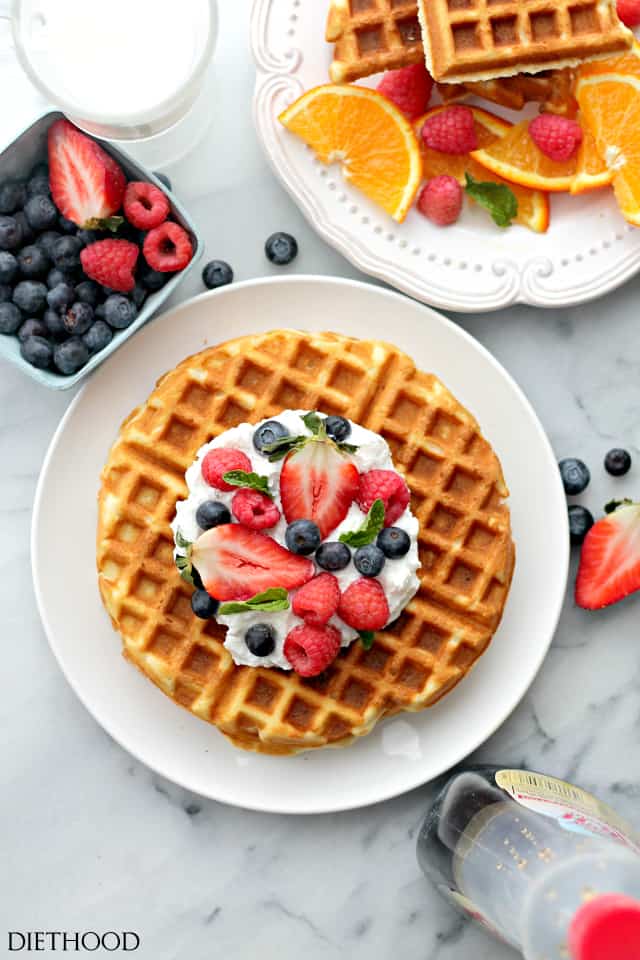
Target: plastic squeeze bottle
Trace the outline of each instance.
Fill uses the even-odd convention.
[[[423,870],[448,900],[499,938],[521,951],[526,960],[640,960],[640,836],[610,808],[578,787],[538,773],[480,765],[454,774],[445,784],[426,817],[418,837],[418,860]]]

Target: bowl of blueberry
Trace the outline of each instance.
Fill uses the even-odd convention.
[[[50,112],[41,117],[0,154],[0,357],[14,363],[43,385],[56,389],[69,389],[123,343],[152,316],[199,257],[202,247],[188,214],[171,193],[168,184],[110,145],[99,143],[80,131],[59,112]]]

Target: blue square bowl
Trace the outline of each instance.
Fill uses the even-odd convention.
[[[134,323],[125,330],[117,332],[108,346],[90,358],[86,366],[72,376],[65,376],[54,371],[34,368],[23,359],[20,353],[20,343],[15,335],[0,335],[0,358],[11,362],[41,384],[52,389],[63,390],[71,388],[92,371],[140,329],[158,309],[197,262],[202,253],[202,245],[192,220],[179,202],[153,174],[141,166],[126,154],[107,143],[101,142],[101,146],[117,160],[129,180],[152,182],[166,194],[170,202],[172,217],[189,232],[193,246],[193,257],[187,267],[171,277],[162,289],[148,297]],[[50,111],[43,115],[0,153],[0,182],[6,179],[23,178],[28,171],[46,155],[47,132],[51,124],[64,115],[57,111]]]

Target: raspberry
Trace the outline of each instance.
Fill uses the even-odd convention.
[[[544,155],[555,161],[561,162],[570,159],[576,152],[582,140],[582,129],[578,123],[559,115],[543,113],[529,123],[529,132],[535,144]]]
[[[617,0],[617,12],[620,19],[627,27],[634,27],[640,24],[640,0]]]
[[[439,175],[430,180],[422,189],[418,197],[417,204],[418,210],[426,217],[439,226],[451,225],[457,221],[461,213],[463,201],[463,191],[458,181],[450,175]]]
[[[146,182],[130,181],[126,188],[123,204],[125,216],[130,223],[138,229],[149,230],[158,226],[166,220],[170,209],[168,200],[163,192],[152,184]]]
[[[139,253],[137,245],[126,240],[112,239],[106,239],[89,244],[80,253],[82,268],[86,276],[113,290],[124,293],[132,291],[135,285],[135,279],[133,273]]]
[[[167,221],[149,231],[144,241],[143,248],[143,254],[148,264],[152,269],[162,273],[178,271],[184,268],[191,261],[193,254],[191,241],[186,231],[176,223]]]
[[[240,470],[251,473],[251,463],[248,457],[242,452],[238,450],[222,448],[218,448],[209,451],[203,459],[201,470],[203,478],[207,484],[220,490],[228,491],[236,489],[222,479],[224,474],[233,470]]]
[[[385,626],[389,618],[390,612],[384,591],[379,581],[369,578],[360,578],[352,583],[342,595],[338,610],[339,617],[349,626],[357,630],[379,630]]]
[[[428,118],[423,125],[421,135],[426,146],[437,151],[452,154],[465,154],[478,148],[478,143],[473,112],[469,107],[457,105],[445,109]]]
[[[328,625],[321,627],[304,624],[292,629],[284,640],[284,654],[296,673],[303,677],[311,677],[320,674],[337,657],[341,644],[341,634],[335,627]]]
[[[274,526],[280,518],[280,511],[274,502],[267,496],[259,491],[251,489],[240,489],[233,497],[231,507],[232,513],[241,524],[253,530],[263,530]]]
[[[340,599],[340,589],[336,577],[329,573],[323,573],[316,576],[300,588],[293,598],[292,607],[294,613],[308,624],[319,626],[326,624],[337,611]]]
[[[386,72],[377,87],[378,91],[390,100],[406,115],[409,120],[415,120],[426,111],[433,85],[433,80],[423,62],[396,70]]]
[[[359,488],[355,498],[362,511],[368,512],[376,499],[381,499],[385,507],[385,527],[393,525],[404,512],[409,503],[410,497],[410,492],[403,478],[397,473],[393,471],[374,469],[360,476]]]

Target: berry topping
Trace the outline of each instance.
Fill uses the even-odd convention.
[[[125,175],[114,159],[92,139],[82,133],[67,120],[61,118],[51,126],[48,133],[48,144],[51,193],[56,206],[63,216],[83,228],[90,229],[116,226],[121,220],[111,220],[121,206],[126,185]]]
[[[86,275],[102,285],[116,291],[126,293],[130,292],[135,287],[135,279],[133,273],[138,257],[139,251],[137,245],[125,240],[107,239],[91,243],[83,249],[80,255],[83,270]]]
[[[422,139],[425,145],[434,150],[450,154],[465,154],[478,148],[478,143],[473,112],[468,106],[455,105],[438,112],[428,118],[423,125],[421,133]]]
[[[209,289],[214,289],[229,284],[233,281],[234,274],[232,269],[227,262],[220,260],[212,260],[204,266],[202,273],[203,284]]]
[[[208,592],[220,601],[235,600],[247,600],[272,587],[278,587],[288,590],[298,588],[311,579],[314,573],[313,562],[303,557],[295,556],[267,535],[250,530],[239,524],[226,524],[209,530],[202,534],[192,546],[192,562],[199,572]]]
[[[196,521],[200,529],[204,531],[223,524],[231,523],[231,514],[227,507],[221,502],[208,500],[201,504],[196,511]]]
[[[389,618],[389,607],[382,587],[378,581],[370,578],[362,578],[353,582],[342,595],[339,606],[338,615],[349,626],[357,630],[379,630],[385,626]]]
[[[630,454],[626,450],[618,448],[614,448],[607,453],[604,463],[606,471],[611,475],[616,477],[625,475],[630,470],[632,461]]]
[[[590,482],[590,472],[584,462],[578,459],[572,458],[565,458],[559,462],[559,467],[564,489],[566,494],[572,496],[578,495],[584,491]]]
[[[399,69],[386,72],[377,87],[378,91],[394,103],[406,115],[409,120],[415,120],[426,111],[433,87],[433,80],[423,62]]]
[[[328,667],[335,659],[340,649],[341,643],[341,634],[336,628],[330,625],[319,627],[306,624],[293,628],[286,637],[284,645],[284,654],[295,672],[302,677],[315,677]]]
[[[322,568],[329,571],[338,571],[347,567],[351,559],[351,552],[346,544],[338,541],[325,541],[320,546],[316,552],[315,559],[318,565]]]
[[[288,454],[283,465],[280,480],[280,491],[284,514],[288,522],[300,519],[314,520],[320,531],[321,539],[325,539],[344,519],[358,490],[359,475],[356,467],[328,438],[322,439],[321,435],[312,437],[299,448]]]
[[[228,472],[239,470],[247,472],[251,472],[251,463],[249,459],[242,451],[224,448],[216,448],[209,451],[203,459],[201,468],[203,478],[208,485],[220,490],[228,491],[233,490],[233,486],[224,481],[223,475]]]
[[[568,514],[570,537],[571,543],[575,545],[579,545],[583,543],[585,536],[594,524],[594,519],[589,510],[582,506],[573,504],[568,507]]]
[[[319,546],[321,541],[321,534],[317,524],[312,521],[306,520],[297,520],[289,525],[285,533],[285,541],[288,548],[292,553],[299,555],[308,555],[314,553]]]
[[[126,218],[135,227],[144,230],[149,230],[158,226],[165,221],[169,213],[170,207],[168,199],[160,189],[151,183],[132,181],[127,184],[124,195],[123,206]]]
[[[640,25],[640,0],[617,0],[617,12],[620,19],[626,26],[631,28]]]
[[[192,595],[191,602],[192,611],[198,617],[206,620],[214,617],[218,609],[219,605],[218,601],[213,598],[203,589],[196,589]]]
[[[375,577],[380,573],[385,563],[385,555],[381,549],[374,544],[368,544],[357,549],[354,555],[354,564],[357,570],[365,577]]]
[[[117,330],[128,328],[136,318],[138,313],[137,309],[133,301],[121,294],[112,294],[105,300],[104,307],[104,318],[111,327]]]
[[[376,541],[377,545],[382,551],[387,558],[392,559],[400,558],[408,553],[411,543],[409,535],[403,530],[397,527],[391,526],[382,530],[378,536]]]
[[[89,351],[85,343],[78,337],[73,337],[56,346],[54,350],[54,364],[60,373],[67,375],[71,375],[75,373],[85,365],[89,358]]]
[[[384,526],[389,527],[403,514],[409,503],[410,497],[410,492],[403,478],[394,471],[375,469],[361,475],[356,498],[359,506],[363,512],[368,513],[376,499],[382,500],[385,508],[385,515]]]
[[[583,137],[582,130],[578,123],[563,116],[550,113],[543,113],[534,118],[529,125],[529,133],[535,144],[543,154],[552,160],[559,162],[567,161],[576,154]]]
[[[283,232],[276,232],[269,237],[265,244],[265,252],[268,259],[275,265],[282,266],[287,265],[293,261],[298,253],[298,245],[296,239],[290,234]]]
[[[322,573],[316,576],[297,591],[293,599],[292,608],[294,613],[307,623],[317,626],[325,625],[337,611],[340,599],[340,588],[337,580],[331,573]]]
[[[102,320],[97,320],[92,325],[87,332],[83,335],[82,340],[92,355],[105,348],[111,341],[113,337],[113,332],[110,326]]]
[[[148,264],[152,269],[162,273],[179,271],[186,267],[191,260],[193,255],[192,243],[187,232],[176,223],[167,221],[149,231],[144,241],[143,248],[143,255]]]
[[[280,511],[272,499],[265,494],[253,489],[241,489],[233,497],[231,509],[238,522],[254,530],[261,530],[273,527],[280,518]]]
[[[283,424],[275,420],[269,420],[259,426],[255,431],[253,435],[253,446],[261,453],[265,453],[265,449],[272,443],[285,437],[289,436],[289,432]]]
[[[586,535],[582,549],[576,584],[575,598],[578,606],[588,609],[598,609],[619,601],[640,588],[640,505],[628,502],[624,502],[608,515],[597,522]]]
[[[245,635],[245,643],[250,653],[257,657],[262,658],[270,655],[275,650],[275,632],[271,624],[259,623],[251,626],[247,631]]]
[[[34,367],[41,369],[47,369],[51,364],[53,356],[53,348],[50,341],[40,336],[28,336],[22,343],[20,349],[21,354],[24,360]]]
[[[336,415],[326,417],[325,424],[326,434],[333,440],[339,442],[343,442],[351,433],[351,424],[348,419]]]
[[[434,177],[423,187],[418,197],[417,203],[418,211],[438,226],[447,226],[456,222],[460,215],[463,203],[463,191],[457,179],[447,174]]]

